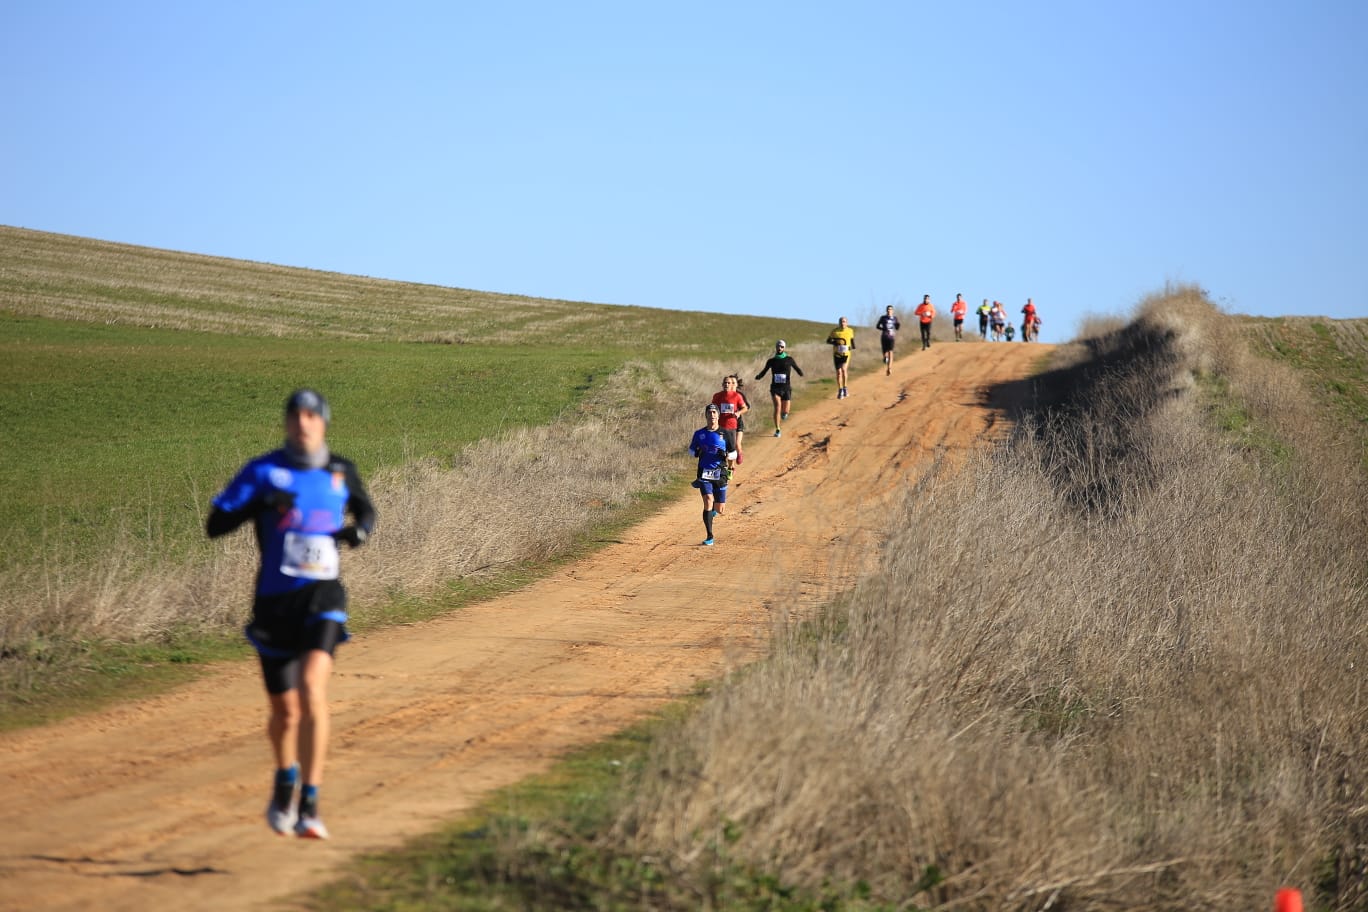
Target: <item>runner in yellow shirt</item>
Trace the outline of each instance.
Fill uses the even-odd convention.
[[[833,346],[833,357],[838,387],[838,399],[844,399],[848,396],[847,383],[847,367],[849,359],[855,347],[854,339],[855,335],[854,329],[849,326],[848,319],[844,316],[839,319],[839,325],[829,334],[826,343]]]

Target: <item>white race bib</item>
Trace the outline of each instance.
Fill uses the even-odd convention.
[[[788,383],[788,374],[776,372],[772,374],[772,383],[775,385],[783,385]]]
[[[285,535],[280,572],[286,576],[318,580],[330,580],[339,578],[340,560],[336,540],[330,535],[301,533],[290,531]]]
[[[713,467],[711,468],[706,468],[701,471],[701,478],[705,480],[712,481],[720,480],[721,476],[721,467]]]
[[[841,355],[846,355],[849,350],[847,344],[841,343],[836,345],[836,354]]]

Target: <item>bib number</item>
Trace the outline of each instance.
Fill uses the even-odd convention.
[[[291,577],[318,580],[331,580],[339,577],[340,559],[337,544],[331,535],[310,534],[288,531],[284,540],[281,573]]]
[[[709,481],[718,481],[721,477],[721,467],[712,467],[710,468],[706,468],[701,471],[701,479]]]
[[[789,377],[787,373],[774,373],[772,376],[772,381],[774,385],[784,385],[788,383]]]
[[[843,356],[847,354],[849,350],[847,344],[837,344],[836,349],[836,354]]]

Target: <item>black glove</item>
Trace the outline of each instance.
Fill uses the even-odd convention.
[[[334,539],[340,543],[346,543],[349,547],[354,548],[358,547],[366,541],[368,537],[368,533],[364,528],[357,526],[346,526],[334,533],[333,534]]]
[[[276,511],[283,514],[290,511],[295,505],[296,496],[292,491],[277,489],[272,489],[260,498],[264,510]]]

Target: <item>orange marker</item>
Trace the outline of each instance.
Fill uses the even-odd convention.
[[[1300,891],[1294,888],[1285,887],[1278,890],[1275,896],[1274,912],[1303,912],[1303,904]]]

